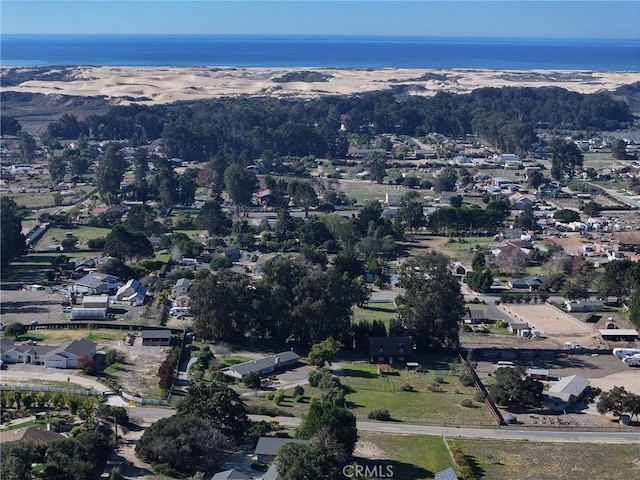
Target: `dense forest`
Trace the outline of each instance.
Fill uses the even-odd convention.
[[[203,162],[222,151],[240,154],[249,161],[266,153],[277,156],[312,156],[344,159],[348,147],[347,134],[375,135],[385,133],[418,136],[436,132],[450,137],[475,134],[502,151],[521,152],[530,149],[537,142],[536,129],[568,129],[588,131],[608,131],[629,127],[635,120],[628,106],[606,93],[584,95],[555,87],[535,88],[481,88],[467,95],[439,93],[433,97],[403,96],[390,91],[352,96],[325,97],[309,100],[282,100],[267,98],[228,98],[148,107],[135,105],[112,107],[106,115],[91,115],[81,121],[68,114],[49,125],[47,133],[54,138],[77,138],[82,135],[98,140],[126,140],[135,147],[160,138],[167,156]]]

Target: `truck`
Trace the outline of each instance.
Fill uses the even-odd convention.
[[[638,354],[640,354],[640,349],[638,348],[614,348],[612,353],[617,356],[621,359],[624,359],[625,357],[632,356]]]
[[[640,366],[640,354],[635,354],[637,355],[628,356],[622,359],[622,362],[628,366]]]

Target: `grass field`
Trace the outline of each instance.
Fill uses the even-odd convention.
[[[67,233],[72,233],[78,240],[77,246],[82,249],[87,248],[86,243],[89,240],[95,238],[104,237],[112,230],[108,228],[91,227],[87,226],[82,226],[77,228],[65,229],[55,227],[48,229],[35,246],[36,249],[41,250],[46,250],[47,246],[63,240]]]
[[[465,454],[474,457],[478,463],[483,474],[482,478],[486,480],[503,479],[536,480],[583,480],[587,479],[610,480],[638,478],[640,468],[632,463],[640,457],[637,445],[546,443],[515,441],[465,440],[455,440]]]
[[[126,335],[126,331],[121,330],[101,329],[86,329],[62,329],[32,330],[19,338],[24,340],[29,339],[46,344],[58,344],[66,341],[86,338],[94,342],[116,341],[122,339]]]
[[[424,357],[416,359],[425,370],[424,373],[393,369],[389,375],[378,376],[377,367],[369,364],[360,364],[344,365],[341,381],[347,388],[347,399],[349,406],[359,419],[365,419],[369,412],[376,409],[387,409],[394,420],[413,423],[473,425],[494,425],[493,420],[482,404],[474,403],[475,408],[465,408],[460,405],[463,399],[473,399],[475,388],[462,386],[457,376],[450,371],[450,359],[439,359],[432,357]],[[437,382],[439,391],[434,392],[429,390]],[[414,391],[403,391],[408,384]]]
[[[386,193],[394,192],[402,194],[411,190],[401,186],[372,183],[367,181],[343,181],[339,183],[339,188],[350,198],[354,198],[358,205],[364,205],[367,201],[376,200],[384,201]]]
[[[381,434],[369,432],[360,432],[359,441],[365,446],[373,445],[383,452],[379,456],[390,460],[393,468],[393,478],[402,479],[411,479],[415,480],[433,478],[435,473],[452,466],[452,462],[441,437],[431,436]],[[383,459],[376,462],[384,463]]]
[[[396,308],[393,303],[372,303],[365,307],[354,307],[354,315],[353,319],[354,323],[358,323],[365,322],[369,323],[375,320],[382,320],[387,328],[389,327],[389,322],[391,319],[396,317]]]

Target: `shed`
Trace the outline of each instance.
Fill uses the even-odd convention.
[[[508,325],[508,329],[510,333],[517,334],[522,330],[526,330],[530,329],[528,323],[524,322],[519,322],[513,321],[515,322],[510,322]]]
[[[396,337],[369,337],[369,347],[370,359],[372,363],[384,363],[391,364],[399,362],[403,363],[409,361],[411,357],[413,349],[413,344],[411,336],[400,336]]]
[[[604,311],[604,302],[600,300],[585,300],[583,301],[564,301],[565,310],[573,312]]]
[[[143,346],[167,346],[171,345],[172,339],[172,332],[166,328],[161,330],[142,330],[141,334]]]
[[[528,368],[527,368],[525,374],[526,372],[526,376],[532,379],[537,380],[541,380],[546,381],[549,377],[549,373],[550,373],[548,369]]]
[[[604,340],[613,341],[635,341],[640,337],[636,329],[600,329],[599,332]]]
[[[108,310],[109,302],[109,296],[103,295],[91,295],[83,297],[82,303],[82,309],[103,309]]]
[[[257,456],[257,462],[261,464],[266,464],[274,461],[283,445],[290,443],[309,444],[308,440],[272,437],[260,437],[253,453]]]

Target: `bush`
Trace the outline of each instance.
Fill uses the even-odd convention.
[[[484,402],[485,398],[484,394],[480,391],[476,391],[476,392],[474,395],[474,401],[479,402]]]
[[[367,417],[370,419],[381,421],[389,421],[392,419],[390,413],[387,409],[377,409],[368,413]]]
[[[442,384],[446,383],[443,377],[441,376],[437,376],[434,378],[434,382],[438,384]]]
[[[399,388],[403,391],[408,392],[414,392],[416,391],[410,384],[406,384],[402,386]]]
[[[295,402],[298,403],[304,403],[305,399],[306,398],[302,395],[296,395],[295,398]]]
[[[468,387],[469,387],[473,386],[475,382],[473,376],[466,372],[462,374],[461,374],[459,378],[460,381],[463,386]]]
[[[434,383],[436,382],[432,383],[427,387],[428,391],[436,393],[438,392],[442,392],[443,391],[439,383]]]
[[[475,408],[475,405],[471,399],[465,399],[461,401],[461,406],[467,408]]]
[[[247,414],[256,415],[262,415],[274,417],[281,416],[290,417],[294,416],[288,412],[281,409],[265,406],[248,405],[246,408]]]
[[[277,405],[280,405],[285,398],[285,394],[284,391],[280,390],[277,390],[273,398],[273,402]]]
[[[303,396],[305,392],[304,388],[300,385],[297,385],[294,389],[293,394],[294,392],[294,396]]]

